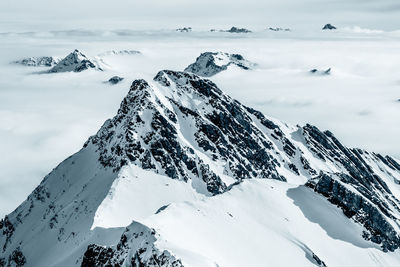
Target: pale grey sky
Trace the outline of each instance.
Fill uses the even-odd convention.
[[[140,1],[118,0],[88,0],[84,1],[78,0],[61,1],[47,0],[1,0],[0,5],[0,31],[47,29],[52,30],[75,28],[162,28],[190,25],[195,27],[206,28],[217,26],[235,25],[259,28],[273,25],[296,28],[320,27],[323,23],[331,23],[341,26],[352,26],[357,25],[365,28],[389,30],[400,29],[399,21],[400,7],[398,0],[305,0],[301,1],[289,0],[274,1],[270,0],[237,0],[233,1],[223,0],[216,1],[210,0],[197,1],[185,0],[152,0]]]

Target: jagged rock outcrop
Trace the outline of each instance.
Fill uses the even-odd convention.
[[[306,185],[312,188],[318,193],[323,195],[332,203],[341,208],[346,216],[363,225],[366,230],[363,237],[376,243],[381,245],[384,251],[393,251],[399,248],[400,242],[400,237],[398,233],[398,229],[394,228],[390,223],[387,218],[398,220],[398,217],[392,213],[391,209],[398,209],[399,205],[398,201],[394,202],[390,195],[390,192],[386,192],[387,201],[382,200],[379,196],[381,188],[368,188],[351,176],[343,174],[326,174],[322,173],[320,176],[310,181]],[[348,184],[351,185],[350,189]]]
[[[226,186],[215,172],[211,170],[197,154],[195,149],[199,149],[214,161],[220,161],[224,168],[224,173],[239,179],[258,177],[285,180],[283,176],[279,175],[276,168],[281,165],[269,152],[273,145],[253,124],[250,116],[254,111],[249,112],[246,107],[222,93],[215,84],[210,81],[202,79],[195,75],[183,72],[161,71],[153,79],[167,89],[166,101],[155,97],[155,88],[141,79],[133,82],[127,97],[123,101],[116,117],[106,122],[97,135],[90,138],[86,145],[94,144],[100,154],[99,160],[104,166],[111,167],[117,170],[129,162],[133,163],[145,169],[153,169],[174,179],[186,180],[201,177],[207,186],[207,190],[214,195],[223,192]],[[183,144],[187,143],[179,138],[178,125],[192,125],[194,143],[190,147]],[[283,149],[288,153],[295,154],[294,147],[288,139],[283,139]],[[116,130],[123,127],[125,134],[116,135]],[[201,99],[202,105],[195,104],[194,99]],[[192,99],[184,101],[189,91]],[[263,117],[263,123],[268,124],[268,120]],[[140,113],[145,112],[147,120]],[[140,136],[139,140],[135,141],[135,136]]]
[[[0,256],[0,266],[3,267],[10,266],[21,267],[25,265],[26,263],[26,259],[18,246],[9,256],[8,258],[1,258]]]
[[[109,83],[113,85],[117,84],[123,80],[125,79],[122,77],[116,76],[111,77],[108,81],[108,83]]]
[[[182,262],[166,250],[162,251],[157,248],[154,243],[157,239],[157,235],[154,229],[151,229],[137,222],[134,222],[125,229],[118,244],[112,247],[99,246],[95,244],[89,245],[83,257],[81,267],[102,266],[109,266],[156,267],[183,267]]]
[[[71,53],[63,59],[56,65],[48,71],[49,73],[70,72],[81,72],[89,69],[102,70],[95,62],[91,60],[78,50],[76,49]]]
[[[60,61],[60,59],[49,56],[44,56],[42,57],[32,57],[26,58],[13,62],[13,63],[22,65],[26,66],[41,67],[51,67],[57,65]]]
[[[397,171],[399,166],[397,162],[389,156],[385,157],[357,149],[348,149],[337,140],[330,131],[322,132],[317,128],[307,124],[304,128],[304,135],[309,149],[318,157],[324,161],[328,161],[336,165],[340,165],[345,169],[340,173],[328,173],[322,172],[316,177],[309,181],[306,185],[314,189],[318,193],[326,197],[329,201],[343,209],[344,214],[348,217],[353,219],[364,226],[366,230],[364,237],[365,238],[381,245],[384,250],[395,251],[400,245],[400,238],[398,226],[394,227],[392,222],[398,222],[400,218],[399,214],[400,210],[400,202],[398,198],[394,196],[384,179],[375,173],[368,161],[379,162],[383,165]]]
[[[333,30],[338,29],[336,27],[330,24],[325,24],[327,25],[323,25],[325,26],[321,29],[324,30]]]
[[[331,68],[327,68],[329,69],[323,70],[314,69],[310,70],[311,75],[312,74],[321,75],[330,75],[331,73]]]
[[[238,54],[231,54],[220,52],[204,52],[197,58],[195,62],[189,65],[184,71],[195,73],[194,74],[205,77],[210,77],[222,71],[227,70],[228,66],[234,65],[240,68],[246,70],[251,69],[256,65],[248,61]]]

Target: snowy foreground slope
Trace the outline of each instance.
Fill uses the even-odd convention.
[[[288,266],[398,266],[400,262],[400,231],[398,222],[400,217],[400,163],[393,158],[357,149],[350,149],[344,146],[329,132],[322,132],[314,126],[289,126],[241,104],[224,93],[212,82],[188,72],[160,71],[151,82],[140,80],[134,81],[128,94],[123,100],[116,116],[106,121],[99,131],[86,142],[83,148],[56,167],[18,208],[0,222],[0,266]]]

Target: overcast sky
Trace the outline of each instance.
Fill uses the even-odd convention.
[[[318,27],[325,23],[331,23],[341,26],[352,26],[357,25],[365,28],[391,30],[399,29],[400,2],[396,0],[304,0],[300,1],[290,0],[236,0],[232,1],[224,0],[204,0],[200,1],[180,0],[148,0],[144,1],[124,0],[73,0],[65,1],[43,0],[1,0],[0,5],[0,30],[4,31],[45,29],[50,30],[73,28],[161,28],[188,25],[204,28],[218,26],[234,25],[261,28],[268,26],[279,26],[295,28]]]

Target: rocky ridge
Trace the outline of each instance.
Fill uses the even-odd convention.
[[[151,229],[137,222],[134,222],[127,227],[122,235],[120,240],[117,245],[110,247],[99,246],[94,244],[88,246],[88,247],[84,254],[81,266],[83,267],[100,266],[127,266],[138,267],[142,266],[175,267],[183,267],[181,260],[175,258],[168,250],[160,251],[154,244],[157,239],[157,235],[154,229]]]
[[[26,58],[19,60],[13,62],[13,63],[22,65],[26,66],[41,67],[52,67],[56,65],[60,62],[60,59],[49,56],[44,56],[40,57],[32,57]]]

